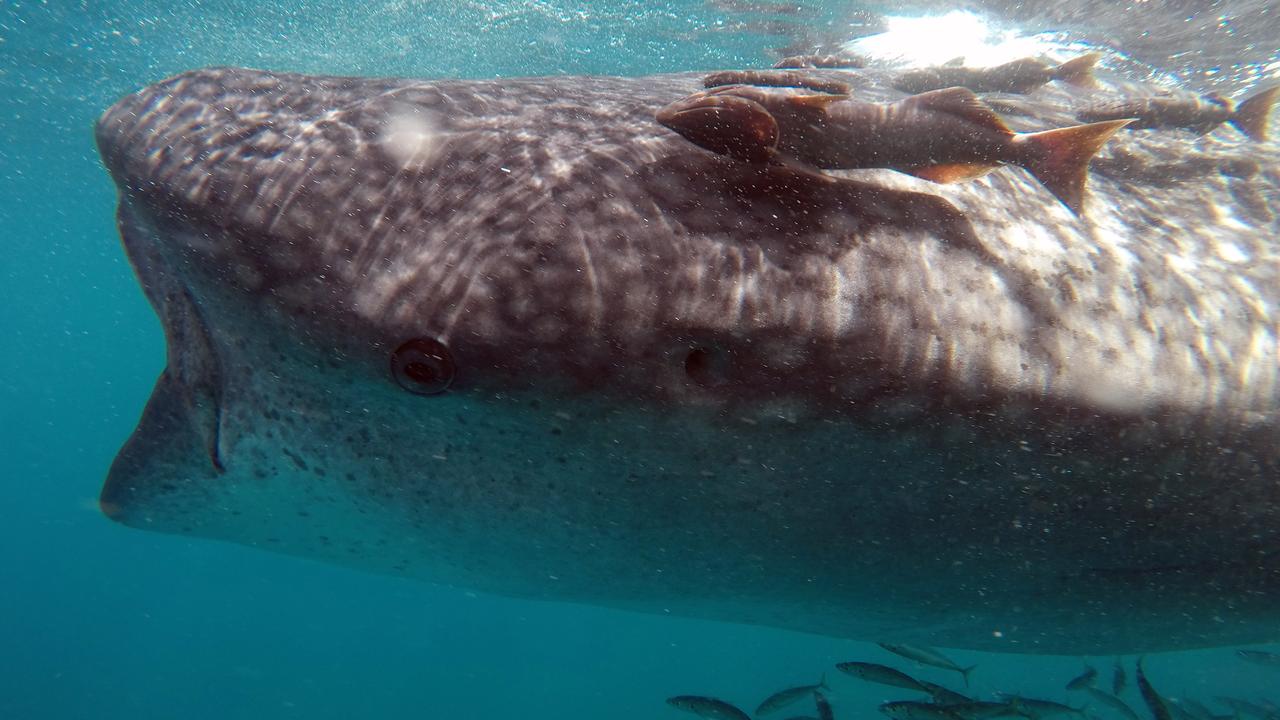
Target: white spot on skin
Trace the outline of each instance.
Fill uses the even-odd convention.
[[[414,168],[426,166],[435,156],[442,144],[443,133],[429,115],[419,111],[410,110],[405,112],[391,115],[387,122],[379,141],[384,151],[406,168]]]

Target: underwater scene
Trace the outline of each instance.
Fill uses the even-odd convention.
[[[0,338],[0,718],[481,718],[1031,720],[1280,720],[1280,11],[1263,0],[764,2],[432,1],[65,0],[0,5]]]

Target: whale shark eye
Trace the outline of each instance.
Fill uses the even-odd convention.
[[[391,354],[391,371],[398,385],[409,392],[421,395],[433,395],[446,391],[453,381],[456,373],[456,364],[448,348],[442,343],[433,339],[417,338],[404,343]]]

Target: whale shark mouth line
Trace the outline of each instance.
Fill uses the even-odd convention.
[[[226,471],[221,445],[223,436],[223,410],[225,395],[225,375],[209,323],[177,267],[164,253],[165,239],[153,223],[143,218],[130,199],[122,195],[118,215],[118,222],[123,244],[138,277],[143,279],[144,291],[160,320],[166,339],[168,355],[164,374],[172,378],[188,420],[201,438],[204,451],[213,469],[220,474]]]

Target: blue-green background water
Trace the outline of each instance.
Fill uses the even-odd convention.
[[[678,718],[661,700],[678,693],[713,694],[751,707],[775,688],[814,680],[837,661],[890,659],[872,645],[755,628],[501,599],[360,573],[228,545],[130,530],[104,519],[94,501],[108,465],[135,422],[164,360],[162,334],[121,253],[113,222],[115,193],[92,147],[91,122],[115,98],[166,75],[202,65],[229,64],[340,74],[481,77],[559,73],[628,74],[759,64],[776,39],[739,26],[743,16],[700,3],[400,2],[279,4],[231,1],[6,2],[0,15],[0,483],[0,718],[248,718],[261,717]],[[1151,678],[1168,693],[1208,699],[1217,694],[1259,698],[1280,682],[1280,671],[1246,665],[1225,649],[1150,657]],[[1080,668],[1080,658],[1005,657],[955,652],[963,664],[978,663],[976,690],[1016,690],[1065,700],[1062,684]],[[837,717],[874,717],[874,704],[903,694],[832,677]],[[839,11],[814,14],[805,22],[840,22]],[[931,680],[952,682],[945,674],[923,671]]]

